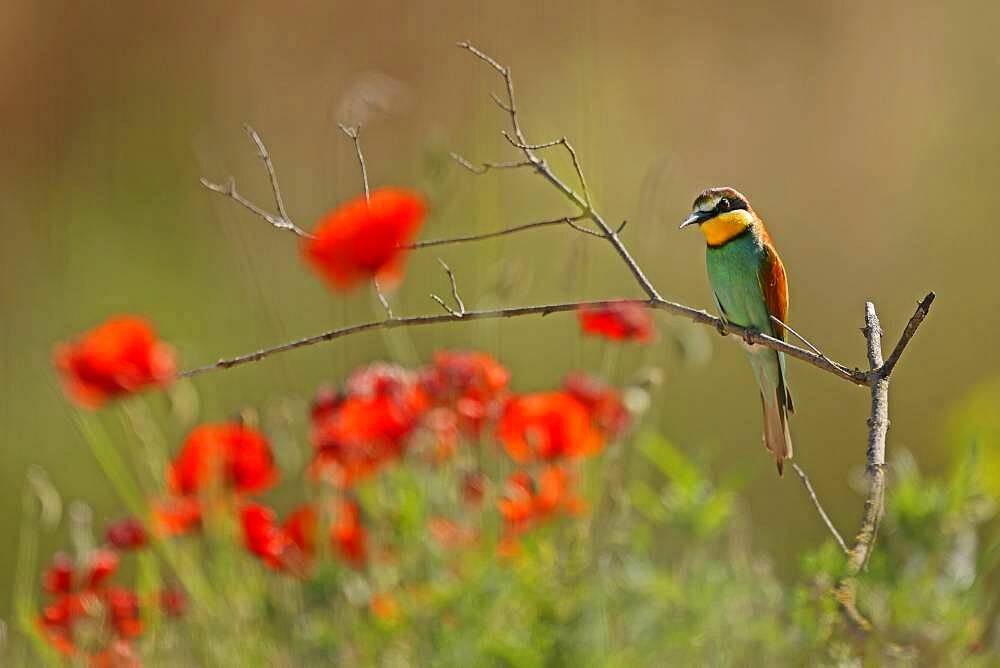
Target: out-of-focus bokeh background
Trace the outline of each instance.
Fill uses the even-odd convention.
[[[836,360],[863,365],[862,304],[874,299],[891,343],[926,290],[936,289],[939,301],[893,377],[891,449],[909,449],[928,472],[945,466],[954,456],[947,418],[978,385],[997,378],[1000,356],[991,342],[998,306],[996,248],[1000,236],[991,216],[1000,166],[998,62],[993,33],[1000,16],[996,3],[754,3],[410,3],[375,0],[364,3],[5,3],[0,22],[0,118],[4,158],[0,163],[0,536],[0,572],[11,573],[24,472],[31,463],[44,467],[65,497],[88,500],[99,517],[117,516],[119,506],[78,435],[50,365],[52,345],[121,311],[147,314],[189,367],[378,315],[372,295],[334,296],[302,264],[295,240],[198,185],[199,175],[222,181],[230,173],[251,200],[270,202],[266,177],[240,125],[253,123],[272,150],[290,214],[303,227],[361,188],[353,150],[335,124],[361,121],[372,183],[413,186],[427,192],[434,208],[422,236],[435,237],[484,231],[568,212],[566,204],[530,173],[467,174],[446,155],[455,149],[475,161],[514,157],[499,132],[507,120],[488,98],[501,87],[495,75],[453,44],[468,38],[513,67],[525,128],[534,142],[565,135],[575,142],[600,209],[611,219],[630,221],[623,237],[662,294],[688,304],[709,306],[701,236],[675,229],[698,190],[727,183],[745,191],[767,222],[789,269],[792,324]],[[778,560],[826,537],[795,477],[778,480],[760,446],[758,398],[741,349],[711,332],[662,315],[660,345],[623,347],[580,336],[572,315],[443,326],[388,337],[375,333],[196,378],[203,419],[218,419],[277,396],[310,397],[317,385],[372,359],[425,360],[439,347],[475,347],[492,352],[513,371],[516,390],[550,387],[574,367],[606,372],[618,383],[651,366],[664,371],[653,419],[663,433],[725,474],[753,476],[745,499],[757,548]],[[640,294],[616,256],[603,243],[568,230],[554,229],[414,254],[394,303],[399,314],[434,312],[428,293],[448,291],[436,257],[452,264],[468,307]],[[863,460],[867,393],[793,361],[796,453],[838,525],[855,527],[861,498],[850,485]],[[9,610],[11,579],[0,577],[0,616]]]

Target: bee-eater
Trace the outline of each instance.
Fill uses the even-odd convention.
[[[731,187],[705,189],[695,200],[692,212],[679,227],[698,224],[707,242],[706,257],[708,276],[722,321],[750,329],[784,340],[784,327],[774,322],[771,315],[782,323],[787,322],[788,292],[785,269],[762,221],[750,205],[746,197]],[[784,354],[762,346],[748,346],[750,361],[761,395],[763,409],[764,443],[775,459],[779,476],[783,469],[783,460],[792,457],[792,445],[787,421],[789,413],[794,410],[787,383]]]

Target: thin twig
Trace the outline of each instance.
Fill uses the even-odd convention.
[[[465,306],[460,296],[458,291],[456,279],[450,267],[440,258],[438,260],[448,277],[450,282],[453,297],[459,308],[460,314],[464,315],[466,311]]]
[[[348,126],[342,123],[338,123],[339,127],[344,134],[353,141],[356,153],[360,166],[363,183],[363,191],[365,196],[366,202],[370,202],[370,191],[366,163],[360,144],[360,132],[361,126]]]
[[[527,144],[519,142],[506,131],[502,131],[503,136],[515,147],[524,150],[539,150],[562,145],[569,154],[582,189],[584,202],[585,202],[588,210],[592,208],[592,199],[590,193],[577,152],[565,136],[552,141],[539,144]]]
[[[916,310],[909,320],[900,338],[889,357],[879,369],[879,374],[884,378],[888,378],[906,347],[920,325],[928,314],[931,306],[936,296],[934,292],[930,292],[919,302]]]
[[[519,232],[536,228],[566,224],[573,226],[574,222],[586,218],[582,215],[575,217],[565,217],[528,223],[485,233],[448,238],[419,241],[403,247],[407,249],[418,249],[436,246],[478,241]],[[582,230],[592,234],[596,234],[588,230]]]
[[[466,313],[465,306],[459,295],[456,279],[451,269],[442,259],[438,258],[438,261],[446,273],[450,282],[452,295],[458,307],[457,311],[448,306],[444,300],[437,295],[432,293],[430,296],[436,302],[447,312],[453,316],[459,318],[464,317]]]
[[[800,477],[806,489],[809,496],[817,510],[822,520],[825,524],[844,553],[849,554],[849,550],[844,540],[821,504],[817,496],[809,478],[803,469],[796,463],[792,461],[792,468]]]
[[[577,171],[585,194],[582,196],[557,176],[546,163],[536,153],[527,140],[520,124],[510,68],[505,66],[467,41],[458,43],[459,47],[465,49],[497,71],[504,80],[507,96],[507,103],[500,105],[509,115],[513,137],[510,141],[518,146],[527,161],[533,165],[537,173],[541,175],[592,221],[596,224],[604,236],[613,247],[648,297],[653,300],[663,299],[618,237],[617,232],[610,227],[599,213],[592,207],[581,168]],[[574,160],[574,166],[579,168],[579,160],[567,141],[567,146]]]
[[[234,177],[230,177],[225,185],[215,183],[204,177],[200,177],[200,182],[205,188],[228,197],[263,219],[275,228],[290,231],[302,238],[314,238],[312,235],[295,225],[286,212],[277,177],[272,161],[264,143],[259,134],[250,125],[244,125],[245,130],[257,149],[258,155],[263,161],[271,183],[273,194],[278,211],[277,215],[271,214],[243,197],[237,190]]]
[[[258,155],[263,161],[270,180],[279,216],[286,221],[290,220],[285,208],[277,178],[276,170],[274,168],[270,155],[259,134],[249,125],[245,123],[244,128],[257,148]]]
[[[495,170],[514,169],[524,167],[533,167],[532,163],[526,160],[503,162],[484,162],[477,165],[455,152],[449,152],[450,157],[463,167],[474,174],[481,175],[486,173],[491,170]]]

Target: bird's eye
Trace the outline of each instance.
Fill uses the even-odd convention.
[[[729,199],[724,197],[720,199],[717,206],[720,211],[728,211],[731,205]]]

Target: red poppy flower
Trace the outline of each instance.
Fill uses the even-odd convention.
[[[350,289],[362,281],[377,278],[384,282],[391,283],[399,280],[406,251],[404,247],[411,243],[422,223],[426,213],[426,204],[420,196],[410,191],[394,188],[383,188],[371,192],[369,201],[363,195],[347,202],[326,215],[313,231],[313,237],[305,240],[302,247],[303,255],[315,270],[321,274],[334,289],[343,290]]]
[[[176,369],[174,349],[157,339],[154,330],[146,320],[131,316],[120,316],[108,320],[76,341],[57,346],[54,355],[54,364],[70,397],[78,404],[87,408],[96,408],[109,399],[154,386],[167,384],[173,377]]]
[[[241,511],[240,516],[245,545],[248,550],[262,559],[272,568],[279,569],[282,564],[282,555],[289,541],[284,533],[276,524],[276,519],[274,511],[260,504],[246,504]]]
[[[534,483],[529,474],[523,471],[518,471],[511,475],[506,482],[503,496],[497,501],[501,514],[509,526],[520,527],[531,519],[535,511],[534,498]]]
[[[159,535],[177,535],[186,533],[200,527],[202,520],[202,508],[199,500],[191,497],[178,497],[174,496],[154,503],[152,509],[154,531]]]
[[[478,352],[442,351],[434,355],[434,364],[421,374],[421,386],[435,403],[452,408],[461,419],[463,430],[478,436],[484,421],[492,414],[492,409],[504,396],[510,377],[510,373],[490,355]]]
[[[580,514],[586,511],[586,505],[584,500],[573,492],[574,481],[572,475],[565,467],[557,466],[549,466],[543,470],[539,477],[538,491],[535,501],[535,513],[541,517],[545,517],[560,511],[570,514]]]
[[[419,423],[428,407],[427,398],[417,385],[413,375],[398,367],[387,365],[374,365],[353,375],[346,384],[346,392],[343,398],[316,405],[312,428],[312,441],[316,452],[313,467],[314,474],[328,476],[337,484],[345,488],[357,480],[372,476],[382,465],[400,458],[406,446],[407,440]]]
[[[137,518],[129,517],[109,526],[105,535],[106,541],[116,548],[123,551],[140,549],[148,543],[148,536],[145,527]]]
[[[240,424],[215,424],[199,426],[189,435],[180,452],[170,466],[168,474],[170,487],[173,492],[183,495],[195,494],[210,485],[220,476],[225,485],[240,493],[249,494],[259,493],[269,488],[275,482],[276,472],[269,444],[262,434]]]
[[[334,548],[346,560],[355,565],[361,565],[365,561],[367,542],[367,534],[360,520],[360,511],[356,503],[345,499],[340,504],[337,515],[331,530],[331,536]]]
[[[43,583],[46,591],[53,594],[64,594],[68,593],[72,590],[75,566],[71,558],[66,553],[59,553],[54,556],[51,564],[45,573]]]
[[[506,404],[497,431],[498,436],[510,456],[517,461],[527,461],[536,457],[546,460],[562,457],[589,455],[599,451],[604,445],[603,436],[594,428],[587,407],[566,392],[552,392],[512,397]]]
[[[608,439],[613,440],[621,436],[631,424],[631,416],[624,404],[619,390],[583,373],[568,375],[563,384],[564,390],[583,404],[590,413],[596,426]]]
[[[316,544],[315,540],[318,520],[316,510],[312,505],[303,505],[292,511],[285,520],[283,528],[291,543],[295,545],[301,553],[307,557],[315,555]]]
[[[56,596],[55,600],[44,607],[37,620],[41,633],[56,650],[66,657],[76,656],[79,652],[75,637],[76,625],[82,621],[90,634],[96,628],[109,630],[107,644],[100,650],[86,657],[92,665],[125,665],[116,663],[106,664],[102,662],[117,643],[140,635],[143,629],[138,600],[135,592],[119,587],[105,585],[118,568],[118,555],[110,549],[101,548],[92,553],[86,567],[79,572],[75,572],[67,556],[57,555],[45,576],[45,588]]]
[[[112,625],[120,637],[127,638],[133,638],[141,635],[143,628],[140,616],[138,597],[135,593],[123,588],[115,587],[108,589],[105,594],[105,599],[107,603]]]
[[[86,588],[91,589],[95,589],[116,572],[119,565],[119,558],[116,552],[112,550],[104,548],[100,548],[92,552],[85,575]]]
[[[655,333],[655,324],[647,308],[637,303],[621,301],[623,302],[608,302],[601,305],[582,307],[578,312],[581,329],[584,333],[592,334],[616,341],[625,341],[648,342],[653,340]]]

